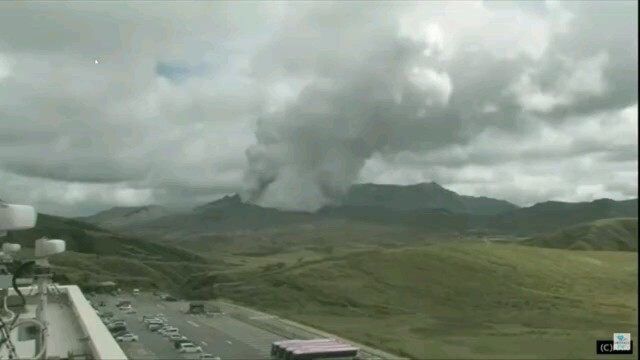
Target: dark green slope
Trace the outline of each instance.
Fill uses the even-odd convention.
[[[525,244],[535,246],[554,248],[589,250],[632,251],[637,251],[638,247],[638,218],[614,218],[612,219],[603,219],[562,229],[551,234],[539,236],[524,241]]]
[[[203,258],[188,251],[152,242],[124,236],[81,221],[43,214],[39,214],[35,228],[22,231],[14,231],[9,233],[10,241],[19,243],[24,247],[32,248],[36,239],[43,237],[62,239],[66,241],[67,250],[87,254],[98,254],[102,256],[115,256],[132,257],[142,260],[187,261],[201,263],[206,262]]]

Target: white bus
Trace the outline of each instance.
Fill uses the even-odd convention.
[[[321,359],[344,360],[352,360],[357,357],[359,349],[355,347],[347,345],[312,345],[308,346],[295,348],[287,351],[284,360],[314,360]]]
[[[312,339],[310,340],[287,340],[277,341],[272,344],[271,350],[271,354],[272,358],[277,359],[281,358],[281,357],[286,350],[291,348],[305,344],[309,345],[313,344],[332,343],[334,344],[339,343],[334,339]]]

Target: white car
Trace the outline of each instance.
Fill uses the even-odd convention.
[[[148,318],[144,318],[143,322],[146,324],[153,323],[155,322],[162,323],[161,319],[153,317],[152,318],[146,317]]]
[[[126,334],[115,338],[120,342],[137,342],[138,340],[138,336],[133,334]]]
[[[165,330],[165,331],[161,333],[164,337],[171,337],[169,336],[179,334],[179,329],[171,329],[169,330]]]
[[[167,333],[168,332],[178,332],[179,329],[176,328],[172,326],[165,326],[159,330],[159,333],[163,334],[163,335]]]
[[[202,348],[193,344],[194,343],[182,343],[184,344],[180,344],[179,351],[179,352],[184,353],[198,353],[202,352]]]
[[[213,356],[212,354],[205,353],[199,355],[198,360],[221,360],[221,358],[217,356]]]
[[[127,308],[129,309],[125,310],[125,313],[128,314],[135,314],[136,312],[136,310],[132,308]]]
[[[130,305],[124,305],[118,308],[122,311],[127,311],[132,309],[132,306]]]
[[[181,335],[178,333],[172,333],[167,336],[167,337],[169,341],[173,341],[182,340],[188,339],[186,337]]]

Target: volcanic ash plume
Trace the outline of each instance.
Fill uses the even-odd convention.
[[[448,102],[452,87],[448,74],[435,69],[429,63],[427,43],[403,38],[395,31],[393,36],[378,36],[376,41],[364,41],[354,50],[354,55],[342,54],[335,59],[319,51],[298,61],[311,61],[313,65],[304,66],[299,64],[281,76],[295,78],[300,76],[300,67],[306,69],[307,83],[287,105],[275,111],[265,112],[259,120],[256,134],[257,144],[246,151],[249,167],[245,174],[245,189],[243,199],[263,206],[289,210],[315,211],[326,205],[338,202],[358,176],[367,159],[377,152],[394,152],[403,150],[420,139],[415,131],[423,131],[433,112],[443,108]],[[338,54],[341,49],[333,49]]]

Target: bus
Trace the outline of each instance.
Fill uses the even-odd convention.
[[[351,360],[357,357],[359,349],[355,347],[347,345],[321,346],[315,345],[314,346],[300,347],[287,352],[283,360],[313,360],[318,359],[347,360]]]
[[[279,358],[283,354],[286,349],[291,348],[305,344],[309,345],[313,344],[330,343],[337,343],[336,339],[313,339],[311,340],[287,340],[277,341],[272,343],[271,352],[271,356],[274,358]]]

